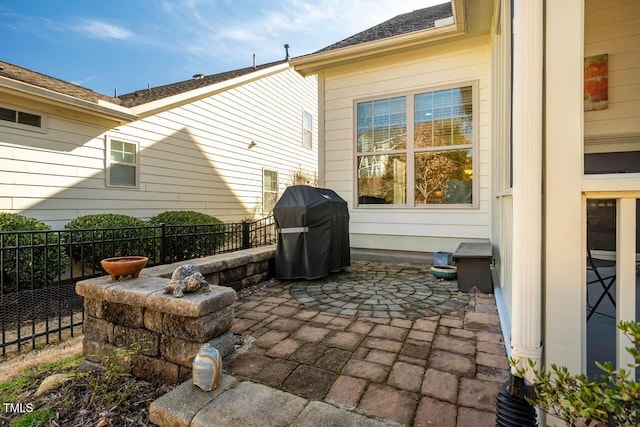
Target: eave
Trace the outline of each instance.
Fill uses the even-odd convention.
[[[27,83],[0,76],[0,93],[15,94],[25,98],[55,106],[59,106],[71,110],[116,121],[122,124],[131,122],[139,119],[130,109],[101,100],[93,102],[67,95]]]
[[[315,74],[324,69],[398,53],[473,36],[489,33],[494,0],[451,0],[454,22],[450,24],[360,44],[294,58],[290,61],[296,70],[304,75]],[[488,9],[488,18],[484,12]]]

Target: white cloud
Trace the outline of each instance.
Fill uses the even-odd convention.
[[[104,39],[109,39],[126,40],[134,37],[134,33],[125,28],[107,23],[102,21],[94,20],[87,20],[73,27],[75,30],[84,34],[90,37]]]
[[[80,80],[74,80],[70,81],[70,83],[81,86],[84,86],[89,82],[96,79],[99,76],[93,75],[91,76],[89,76]]]
[[[251,65],[252,55],[256,54],[258,64],[285,58],[285,50],[283,46],[286,42],[291,45],[290,53],[293,57],[309,54],[389,19],[397,15],[441,3],[447,0],[350,0],[284,0],[274,1],[246,0],[241,2],[230,0],[174,0],[163,2],[160,11],[164,16],[158,19],[166,24],[164,37],[155,37],[156,45],[181,56],[180,67],[184,69],[183,74],[188,74],[188,70],[209,73],[217,72]],[[161,41],[169,36],[171,43]]]

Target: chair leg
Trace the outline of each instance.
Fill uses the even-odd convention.
[[[609,291],[615,282],[616,277],[614,275],[611,279],[609,283],[605,285],[603,280],[599,282],[603,284],[604,291],[593,306],[587,317],[587,321],[590,319],[605,296],[607,296],[611,302],[614,307],[616,307],[615,301],[609,292]]]

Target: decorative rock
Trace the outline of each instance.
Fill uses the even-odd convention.
[[[172,275],[170,284],[166,287],[164,292],[173,294],[175,297],[179,298],[184,296],[184,292],[195,292],[203,289],[205,292],[209,292],[209,284],[204,277],[194,265],[186,264],[177,268]]]
[[[33,397],[37,397],[42,395],[48,391],[67,381],[71,379],[68,374],[54,374],[44,379],[38,388]]]

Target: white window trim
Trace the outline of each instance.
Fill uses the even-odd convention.
[[[405,209],[418,210],[449,209],[470,210],[479,208],[480,187],[479,158],[479,80],[466,80],[450,84],[433,86],[415,90],[399,92],[383,93],[373,96],[354,99],[352,107],[353,114],[353,135],[352,139],[353,161],[352,171],[353,187],[353,203],[354,209],[373,210]],[[472,89],[472,107],[473,111],[472,118],[472,153],[473,175],[472,192],[473,196],[471,204],[425,204],[415,205],[414,189],[409,187],[414,181],[414,154],[414,96],[419,94],[463,87],[469,85]],[[357,137],[357,103],[396,97],[406,97],[407,139],[405,150],[384,152],[384,154],[406,154],[407,159],[406,174],[407,187],[406,194],[407,204],[358,204],[358,187],[357,164],[358,160]],[[411,156],[407,153],[411,152]]]
[[[5,127],[9,127],[17,129],[35,132],[44,133],[48,132],[48,116],[46,112],[42,111],[6,103],[0,103],[0,107],[3,108],[17,111],[40,116],[41,118],[41,122],[39,127],[35,126],[27,125],[15,122],[11,122],[3,120],[0,120],[0,125]]]
[[[314,134],[313,130],[314,124],[314,118],[313,114],[309,111],[303,109],[302,114],[302,146],[305,148],[309,149],[313,149],[313,138]],[[308,114],[311,118],[311,129],[306,129],[305,126],[305,114]],[[310,143],[309,145],[305,145],[304,139],[305,131],[309,131],[311,135],[310,136]]]
[[[139,189],[139,180],[140,146],[139,142],[111,135],[107,135],[105,138],[105,183],[108,188],[131,189]],[[111,158],[110,154],[111,150],[111,144],[112,140],[123,142],[130,144],[134,144],[136,148],[135,176],[135,185],[121,185],[111,184],[110,179],[110,173],[109,169],[112,164],[120,164],[120,162],[111,162]],[[132,163],[122,163],[130,166]]]
[[[276,195],[275,199],[277,203],[277,201],[280,188],[279,185],[279,173],[277,170],[266,168],[262,168],[262,181],[261,179],[262,188],[261,194],[262,200],[262,211],[263,215],[270,212],[270,211],[265,210],[265,193],[275,193],[272,191],[265,191],[265,181],[264,183],[265,172],[270,172],[275,173],[276,177],[276,188],[275,195]]]

